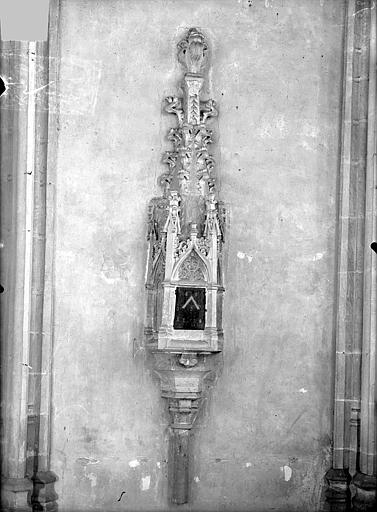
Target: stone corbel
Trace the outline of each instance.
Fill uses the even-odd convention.
[[[216,377],[216,363],[213,359],[208,361],[205,355],[191,352],[183,352],[179,354],[162,354],[158,351],[153,351],[154,359],[154,372],[159,377],[161,386],[161,396],[167,400],[170,423],[169,458],[169,493],[172,503],[183,504],[189,501],[189,473],[191,431],[197,418],[203,398],[209,384]]]

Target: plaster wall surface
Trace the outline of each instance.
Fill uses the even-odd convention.
[[[330,464],[333,325],[337,177],[340,130],[344,10],[343,0],[182,0],[62,0],[59,21],[60,53],[57,166],[56,171],[55,298],[52,469],[59,477],[56,487],[61,512],[167,510],[167,416],[157,383],[147,365],[143,341],[145,307],[146,215],[149,198],[160,194],[156,179],[164,170],[160,155],[171,146],[165,135],[176,120],[162,111],[163,97],[177,93],[182,70],[176,59],[176,44],[190,26],[200,27],[210,41],[212,65],[204,91],[218,102],[220,117],[211,124],[216,136],[215,153],[221,200],[225,200],[230,210],[224,315],[225,342],[222,371],[194,431],[191,503],[176,509],[196,511],[314,511],[320,508],[323,477]]]

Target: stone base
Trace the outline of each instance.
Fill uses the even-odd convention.
[[[58,478],[52,471],[40,471],[33,476],[32,479],[34,485],[32,491],[29,496],[29,501],[33,511],[57,512],[58,508],[57,500],[58,496],[54,489],[54,485]]]
[[[190,487],[190,433],[200,409],[203,399],[210,387],[214,384],[218,369],[220,369],[222,361],[219,354],[205,354],[188,350],[175,352],[152,350],[150,354],[153,358],[154,373],[160,378],[161,396],[167,399],[170,418],[170,431],[168,464],[169,484],[169,500],[172,504],[181,505],[189,503]]]
[[[6,478],[2,480],[1,499],[1,512],[30,512],[30,506],[28,502],[28,496],[32,489],[33,484],[29,478]]]
[[[366,512],[374,512],[377,510],[376,491],[376,476],[372,476],[363,474],[358,472],[352,479],[352,484],[355,490],[355,494],[352,500],[352,511],[359,512],[359,511]]]
[[[325,494],[327,505],[327,509],[330,512],[346,512],[350,511],[350,490],[349,486],[351,479],[347,469],[332,469],[327,472],[325,477],[328,487]]]

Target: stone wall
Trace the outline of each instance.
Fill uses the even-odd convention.
[[[290,0],[119,1],[62,0],[59,21],[59,52],[60,65],[57,158],[54,207],[56,212],[53,417],[51,469],[60,477],[56,485],[61,511],[167,510],[167,417],[157,380],[150,373],[143,344],[143,327],[145,311],[146,217],[148,200],[159,193],[156,179],[164,170],[160,154],[171,146],[166,136],[174,120],[161,112],[164,96],[177,93],[182,71],[176,59],[176,44],[188,27],[199,26],[210,42],[212,67],[206,87],[209,96],[217,99],[220,115],[211,125],[217,136],[214,148],[221,196],[230,210],[224,315],[225,343],[222,372],[206,404],[194,433],[191,502],[181,510],[318,511],[325,472],[330,466],[331,421],[333,366],[333,321],[336,209],[341,97],[344,1]]]

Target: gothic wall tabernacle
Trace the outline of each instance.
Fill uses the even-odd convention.
[[[339,158],[344,11],[344,0],[105,0],[63,0],[60,11],[57,56],[61,57],[56,134],[58,143],[54,203],[47,206],[56,209],[53,417],[51,469],[58,475],[59,510],[63,512],[135,510],[167,510],[167,442],[169,418],[144,347],[147,210],[149,200],[160,193],[157,180],[165,168],[161,157],[171,144],[166,138],[174,120],[162,110],[164,98],[178,90],[183,71],[176,57],[176,46],[191,26],[202,30],[210,46],[211,66],[202,94],[217,101],[220,116],[208,122],[216,136],[213,146],[219,194],[230,214],[223,319],[224,334],[223,369],[194,427],[190,505],[181,505],[181,510],[204,511],[283,510],[312,512],[320,507],[324,475],[329,468],[332,429],[333,331],[337,193]]]

